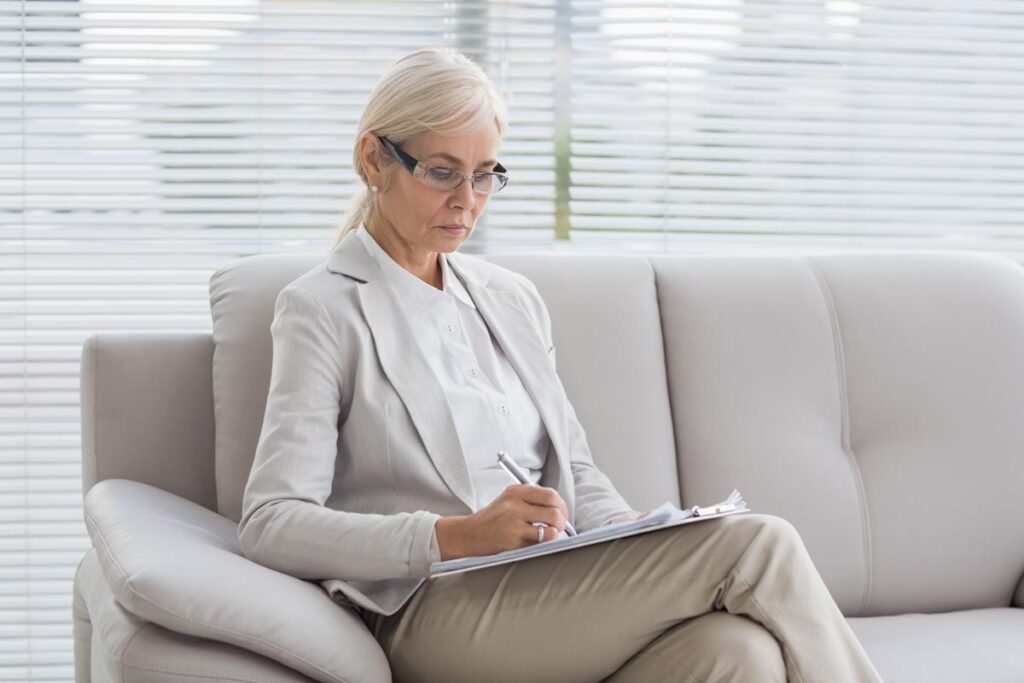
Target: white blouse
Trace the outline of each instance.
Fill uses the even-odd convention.
[[[499,344],[489,330],[466,289],[450,267],[445,252],[439,252],[443,286],[440,290],[412,274],[392,259],[362,224],[354,231],[377,262],[415,332],[416,339],[443,388],[450,407],[471,476],[477,511],[493,501],[507,486],[516,482],[508,472],[497,463],[497,451],[504,450],[526,472],[532,483],[539,483],[550,442],[546,429],[532,400]],[[432,562],[441,560],[435,530],[431,546]]]

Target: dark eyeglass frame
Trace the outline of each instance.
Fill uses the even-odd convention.
[[[492,172],[481,172],[465,175],[458,171],[449,167],[434,166],[423,163],[411,156],[385,137],[381,136],[376,136],[394,157],[416,178],[433,189],[441,191],[453,191],[459,188],[467,180],[471,180],[473,190],[479,194],[493,194],[502,190],[507,184],[509,179],[506,174],[507,170],[500,163],[496,163]],[[432,169],[444,170],[459,176],[459,182],[451,188],[444,189],[430,185],[426,179],[427,173]],[[494,176],[498,182],[496,189],[489,193],[481,192],[476,188],[475,179],[480,176]]]

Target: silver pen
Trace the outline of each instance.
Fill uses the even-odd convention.
[[[512,477],[521,484],[536,485],[529,481],[528,477],[516,463],[503,451],[498,451],[498,463],[508,471]],[[568,520],[566,520],[565,531],[568,536],[575,536],[577,533],[574,528]]]

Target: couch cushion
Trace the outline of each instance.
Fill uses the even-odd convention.
[[[1020,482],[1024,480],[1024,422],[1019,415],[1024,393],[1024,271],[1012,259],[988,253],[868,252],[809,256],[696,257],[654,256],[685,505],[715,499],[735,485],[753,510],[783,516],[796,526],[837,602],[848,617],[1008,606],[1024,567],[1024,518],[1018,508]]]
[[[75,596],[87,604],[92,636],[87,660],[76,662],[76,667],[87,666],[88,680],[118,683],[207,683],[212,680],[226,680],[256,683],[309,683],[310,679],[287,667],[252,652],[223,643],[173,632],[133,615],[117,602],[101,571],[96,550],[90,549],[79,565],[74,581]]]
[[[886,683],[1018,683],[1024,680],[1024,653],[1019,649],[1024,640],[1024,610],[1009,607],[933,614],[909,614],[893,616],[848,619],[850,624]]]

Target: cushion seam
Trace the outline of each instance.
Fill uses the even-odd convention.
[[[211,388],[213,395],[213,401],[214,419],[213,423],[214,441],[214,471],[215,505],[217,510],[221,511],[222,491],[220,472],[220,454],[222,450],[222,431],[217,428],[223,410],[220,406],[218,387],[218,375],[215,371],[220,344],[216,332],[216,322],[218,315],[218,308],[222,297],[215,297],[215,291],[224,271],[232,266],[228,265],[213,274],[208,282],[208,291],[210,295],[211,327],[211,336],[214,347],[211,357]]]
[[[98,627],[92,628],[89,638],[89,643],[91,648],[93,639],[98,639],[100,647],[105,654],[118,665],[118,670],[121,675],[121,679],[124,679],[123,672],[124,666],[123,662],[125,653],[129,650],[133,642],[146,627],[152,624],[153,622],[143,621],[131,636],[127,639],[122,648],[118,649],[113,649],[109,648]],[[114,600],[115,606],[123,610],[128,611],[135,618],[142,619],[128,610],[116,600],[116,597],[112,591],[111,596]],[[100,568],[100,576],[105,583],[106,580],[102,573],[102,568]],[[94,623],[90,613],[90,624]]]
[[[657,332],[661,354],[661,367],[665,400],[667,404],[667,411],[671,441],[673,448],[673,468],[678,500],[682,501],[683,489],[682,447],[676,420],[675,406],[676,402],[673,398],[672,384],[670,372],[670,353],[666,330],[667,326],[665,311],[668,307],[668,294],[663,292],[659,280],[658,270],[650,257],[644,259],[650,274],[650,280],[653,291],[656,311],[655,315],[658,327]]]
[[[836,363],[836,372],[841,414],[841,445],[854,480],[862,527],[862,540],[864,555],[864,572],[865,580],[860,603],[856,612],[857,616],[863,613],[870,601],[872,590],[872,566],[870,518],[868,514],[865,489],[862,475],[850,442],[850,420],[847,379],[845,365],[845,353],[842,341],[842,333],[834,301],[826,276],[817,263],[808,257],[798,257],[812,273],[822,297],[828,315]]]
[[[109,546],[94,519],[83,506],[83,515],[87,525],[95,530],[98,539],[110,558],[112,564],[134,596],[135,592],[128,577],[117,561],[113,554],[109,550]],[[144,621],[125,643],[118,653],[108,649],[102,637],[97,633],[98,629],[94,629],[94,637],[100,637],[100,642],[102,649],[115,659],[123,678],[123,657],[134,640],[149,622]],[[111,591],[115,604],[137,618],[141,618],[117,600],[116,591],[112,589]],[[106,578],[103,573],[102,568],[103,563],[98,554],[97,561],[100,571],[100,576],[106,583]]]
[[[134,641],[138,636],[149,624],[148,623],[142,623],[138,629],[132,635],[130,639],[126,642],[119,655],[116,656],[116,662],[118,666],[118,670],[119,676],[122,681],[125,680],[124,671],[125,667],[124,656],[128,651]],[[105,651],[106,648],[101,639],[101,645]],[[115,603],[117,602],[115,597]]]

